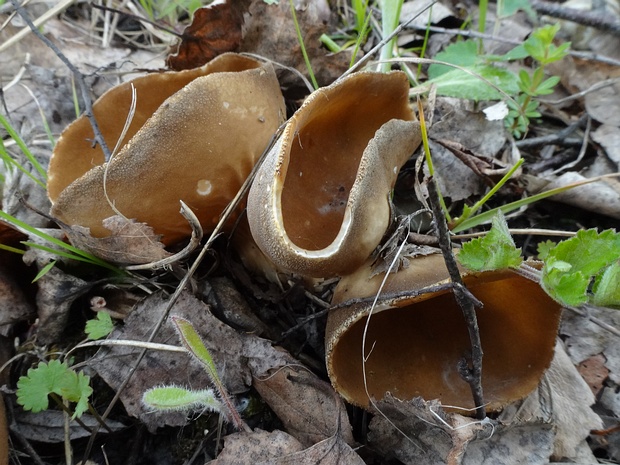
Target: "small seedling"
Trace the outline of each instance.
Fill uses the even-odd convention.
[[[76,404],[72,419],[80,417],[89,407],[88,400],[93,391],[89,384],[90,377],[82,373],[78,373],[71,369],[66,363],[62,363],[58,360],[52,360],[48,363],[42,362],[35,368],[29,369],[27,375],[19,378],[17,385],[17,403],[25,409],[35,413],[45,410],[50,406],[48,396],[52,396],[62,407],[62,401],[74,402]]]
[[[96,319],[89,320],[86,322],[85,331],[89,340],[97,340],[103,338],[107,336],[111,333],[114,328],[114,324],[110,315],[104,311],[98,311]]]
[[[223,412],[231,423],[240,431],[247,430],[247,427],[241,418],[218,374],[216,366],[210,353],[191,323],[187,320],[174,315],[171,319],[185,348],[203,367],[207,373],[218,395],[211,390],[194,390],[174,385],[156,387],[145,392],[142,401],[149,408],[162,411],[187,411],[200,408],[212,411]]]
[[[535,30],[522,46],[523,50],[540,65],[532,71],[520,70],[518,84],[520,92],[516,101],[508,101],[509,113],[505,121],[505,126],[518,138],[527,131],[531,119],[542,116],[538,110],[540,103],[535,97],[551,94],[561,79],[556,75],[545,79],[545,66],[566,57],[571,42],[562,43],[559,47],[553,44],[554,38],[561,26],[557,24],[549,25]]]

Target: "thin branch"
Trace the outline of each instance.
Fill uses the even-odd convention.
[[[470,385],[476,409],[476,417],[481,420],[486,417],[486,413],[481,380],[482,376],[482,362],[483,354],[475,307],[475,302],[463,283],[452,248],[448,226],[441,207],[440,200],[436,185],[435,179],[431,178],[428,183],[429,201],[433,214],[439,240],[439,246],[442,252],[453,286],[454,296],[463,313],[468,330],[471,346],[471,356],[469,362],[465,356],[458,362],[458,371],[462,378]]]
[[[573,8],[569,8],[553,3],[542,0],[532,0],[531,5],[537,12],[557,18],[566,20],[608,32],[616,36],[620,36],[620,21],[616,20],[616,15],[609,14],[609,11],[606,15],[604,10],[600,13],[594,11],[580,10]]]
[[[58,47],[40,32],[35,24],[33,23],[28,14],[19,4],[17,0],[10,0],[16,11],[36,36],[55,53],[58,58],[69,68],[80,88],[85,108],[83,113],[90,121],[94,134],[95,140],[100,146],[107,161],[110,157],[110,151],[102,135],[92,110],[92,102],[90,96],[89,90],[84,80],[84,76],[66,57],[58,48]]]

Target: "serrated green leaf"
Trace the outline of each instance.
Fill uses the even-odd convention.
[[[90,378],[82,373],[78,374],[66,365],[58,360],[53,360],[48,363],[41,362],[37,367],[29,369],[27,375],[20,377],[17,386],[17,402],[26,410],[36,413],[47,409],[49,405],[49,394],[54,393],[71,402],[77,403],[73,418],[80,416],[88,408],[88,399],[93,389],[89,386]]]
[[[588,288],[592,279],[600,279],[599,275],[603,274],[606,268],[616,261],[620,255],[620,235],[613,230],[606,230],[600,233],[593,229],[579,231],[575,237],[561,242],[555,247],[549,250],[541,274],[541,284],[547,293],[557,301],[565,305],[575,306],[585,303],[588,299]]]
[[[594,305],[607,307],[620,308],[620,261],[616,261],[606,268],[600,276],[595,282],[593,288],[593,295],[591,301]]]
[[[62,381],[67,375],[68,367],[63,363],[57,360],[53,360],[48,363],[41,362],[37,367],[29,369],[26,376],[20,377],[17,384],[17,403],[23,406],[25,410],[30,410],[35,413],[48,409],[49,404],[48,395],[53,392],[61,396]]]
[[[436,54],[434,58],[437,60],[465,67],[471,67],[480,61],[477,43],[473,40],[464,40],[448,45],[444,50]],[[439,64],[430,64],[428,71],[428,76],[431,80],[451,71],[455,69],[448,66]]]
[[[459,98],[475,100],[495,100],[503,98],[501,94],[479,77],[488,81],[510,95],[516,95],[519,91],[517,77],[510,71],[488,65],[477,65],[468,69],[472,74],[459,69],[455,69],[442,75],[435,79],[427,81],[427,84],[434,84],[439,95],[449,96]]]
[[[546,259],[548,255],[550,250],[557,245],[557,243],[553,241],[549,240],[542,242],[539,243],[537,247],[538,259],[540,260],[544,260]]]
[[[86,321],[85,332],[87,335],[89,340],[97,340],[107,336],[111,333],[114,328],[114,324],[109,314],[100,310],[97,314],[97,318]]]
[[[521,249],[517,249],[511,236],[505,219],[501,211],[492,219],[492,229],[483,237],[475,239],[463,244],[458,256],[459,262],[467,268],[476,271],[486,271],[509,268],[517,268],[522,264]]]

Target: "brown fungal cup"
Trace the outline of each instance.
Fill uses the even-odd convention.
[[[248,218],[252,234],[262,252],[280,269],[310,277],[325,277],[349,273],[363,263],[379,243],[389,226],[392,215],[389,196],[399,170],[420,144],[420,131],[408,103],[409,85],[405,74],[398,72],[388,74],[363,72],[355,74],[313,93],[288,122],[282,135],[271,150],[257,173],[248,197]]]
[[[89,227],[94,237],[106,237],[110,232],[101,224],[104,219],[115,215],[104,194],[104,176],[109,199],[125,217],[146,223],[163,236],[162,243],[171,244],[190,235],[191,229],[179,212],[182,199],[197,216],[205,230],[212,229],[222,211],[234,197],[285,116],[285,110],[278,82],[271,65],[234,54],[224,54],[199,69],[145,76],[131,82],[137,90],[136,114],[119,152],[105,165],[101,148],[92,146],[93,133],[87,120],[82,116],[62,133],[50,164],[48,194],[53,203],[52,215],[67,224]],[[128,82],[107,92],[94,104],[94,111],[109,148],[114,147],[127,117],[131,100],[131,88]]]
[[[411,259],[409,267],[389,276],[370,319],[366,336],[366,378],[369,395],[378,400],[387,392],[404,401],[418,396],[428,399],[439,399],[443,405],[468,409],[474,407],[470,387],[460,376],[457,369],[458,361],[470,353],[470,342],[463,315],[450,290],[444,286],[440,291],[426,292],[450,281],[441,254]],[[509,270],[478,273],[463,273],[466,287],[485,305],[477,313],[484,355],[483,359],[482,382],[488,411],[496,411],[508,404],[524,397],[535,389],[551,361],[560,317],[560,307],[537,284]],[[335,291],[326,331],[326,355],[328,372],[335,389],[350,403],[367,408],[371,405],[365,389],[362,367],[362,340],[369,312],[384,275],[370,276],[370,267],[366,266],[341,280]]]

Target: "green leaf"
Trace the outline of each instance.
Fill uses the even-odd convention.
[[[593,229],[579,231],[575,237],[561,242],[548,252],[541,274],[541,285],[550,296],[563,305],[576,306],[586,303],[591,297],[588,293],[588,289],[592,280],[604,285],[601,297],[609,292],[613,295],[613,290],[607,292],[606,283],[602,277],[606,269],[620,257],[620,235],[612,230],[606,230],[600,233]]]
[[[536,90],[537,95],[545,95],[549,94],[553,92],[553,88],[560,82],[560,76],[551,76],[539,85]]]
[[[98,311],[96,319],[91,319],[86,322],[85,331],[87,335],[89,340],[97,340],[107,336],[111,333],[114,328],[114,325],[112,319],[109,314],[103,311]]]
[[[199,409],[205,409],[217,412],[221,411],[221,406],[212,389],[192,390],[181,387],[173,386],[153,387],[146,391],[143,396],[142,401],[144,405],[150,408],[161,411],[187,411]]]
[[[595,282],[593,288],[593,295],[591,301],[594,305],[609,307],[620,308],[620,261],[616,261],[609,266],[605,270]]]
[[[510,95],[516,95],[519,91],[517,77],[510,71],[489,65],[477,65],[471,68],[467,68],[469,72],[457,69],[445,73],[434,79],[427,81],[427,84],[435,84],[439,95],[449,96],[459,98],[475,100],[496,100],[504,98],[498,91],[482,79],[485,79],[505,92]]]
[[[475,239],[463,244],[462,248],[458,255],[458,259],[461,264],[467,268],[476,271],[485,271],[509,268],[517,268],[522,264],[521,249],[517,249],[511,236],[505,219],[500,210],[492,221],[492,228],[485,236]]]
[[[489,58],[499,61],[511,61],[523,59],[529,56],[528,52],[525,49],[522,44],[517,46],[505,54],[500,56],[489,56]]]
[[[73,418],[80,416],[88,408],[88,399],[92,393],[92,389],[89,385],[90,378],[82,373],[77,373],[69,368],[66,364],[57,360],[53,360],[48,363],[40,362],[38,367],[29,369],[27,375],[19,378],[17,385],[17,402],[26,410],[30,410],[36,413],[47,409],[49,405],[49,394],[54,393],[71,402],[77,402]]]
[[[40,270],[32,281],[33,284],[46,274],[55,266],[56,262],[56,260],[52,260]]]
[[[209,351],[204,344],[192,324],[187,320],[183,318],[174,316],[172,319],[176,326],[180,334],[182,342],[186,349],[204,365],[209,376],[214,384],[219,385],[221,384],[214,361]]]
[[[90,382],[90,377],[81,373],[77,373],[73,370],[67,369],[67,375],[62,379],[60,392],[63,398],[71,402],[75,402],[76,404],[75,410],[72,419],[79,417],[88,409],[88,400],[93,391],[89,384]]]
[[[444,50],[436,54],[434,58],[437,60],[465,67],[471,67],[480,61],[478,56],[477,43],[473,40],[466,40],[464,41],[460,41],[447,46]],[[430,64],[428,71],[428,78],[433,79],[454,69],[448,66],[439,64]]]
[[[558,244],[554,241],[548,240],[544,242],[540,242],[537,247],[538,257],[539,260],[544,260],[546,259],[548,255],[550,250]]]
[[[53,392],[60,395],[62,381],[67,374],[68,367],[64,364],[57,360],[52,360],[48,364],[43,362],[39,363],[38,367],[29,369],[26,376],[20,377],[17,384],[17,403],[23,406],[25,410],[30,410],[36,413],[47,409],[49,405],[48,395]]]

